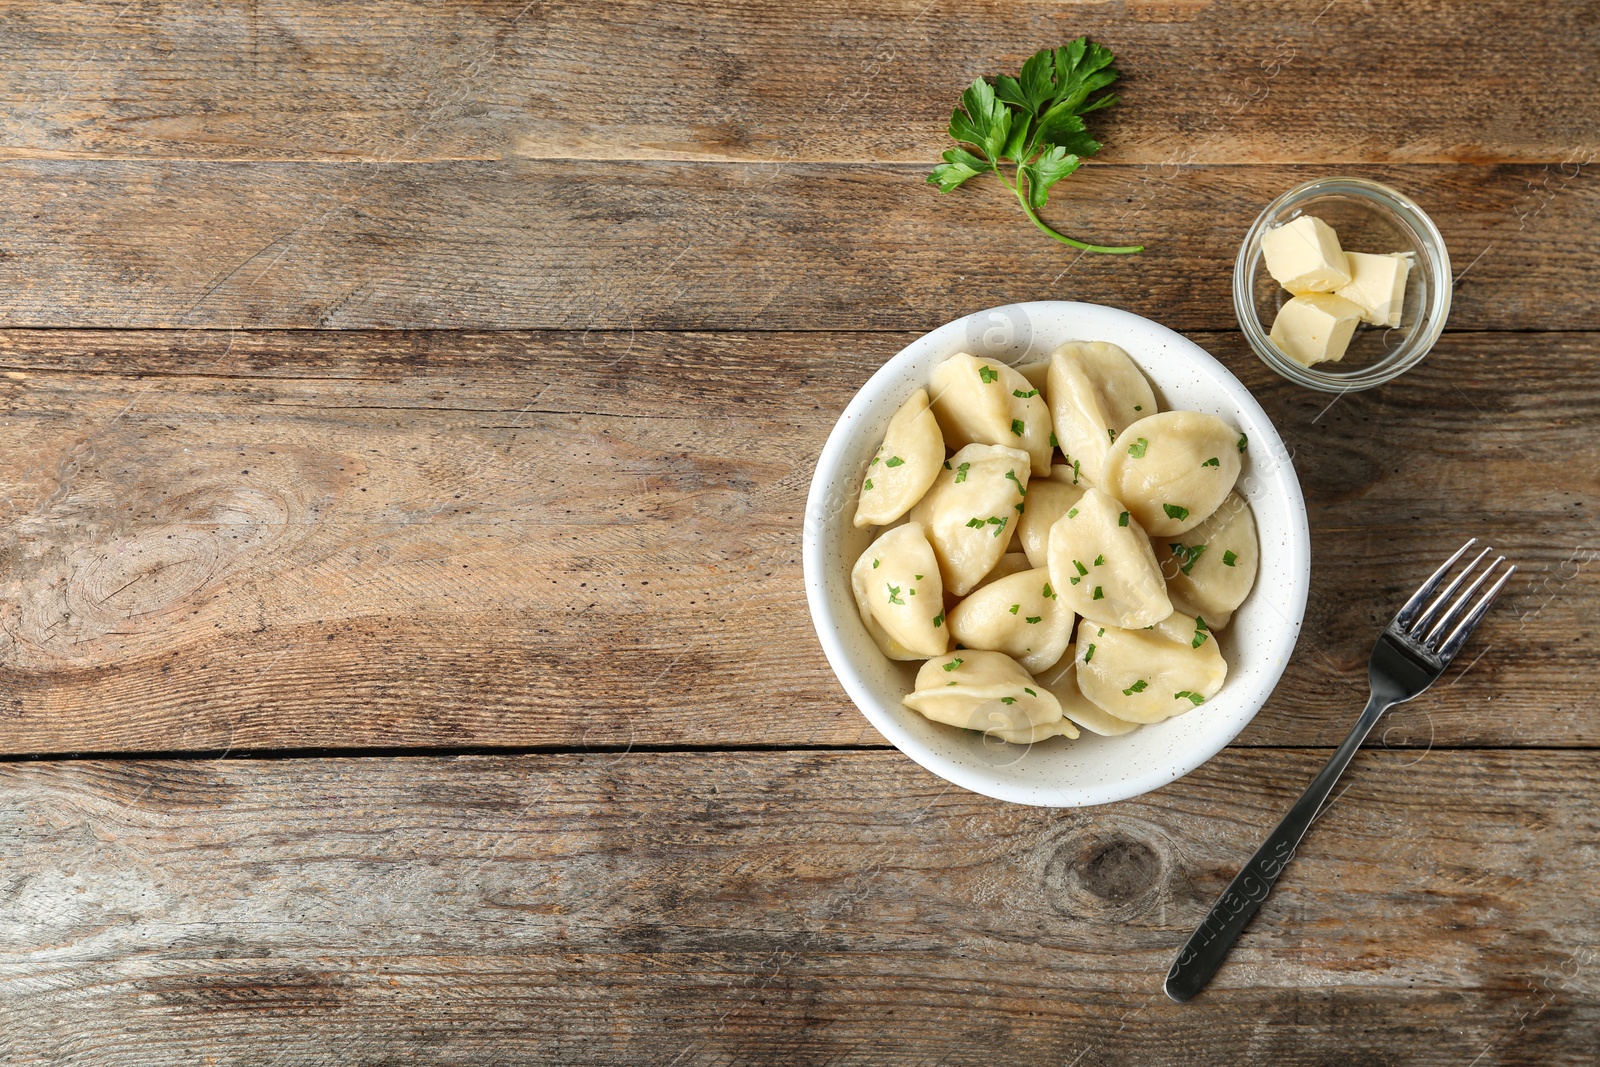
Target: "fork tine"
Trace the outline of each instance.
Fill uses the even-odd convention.
[[[1409,628],[1409,633],[1417,638],[1438,610],[1455,592],[1477,566],[1492,550],[1486,546],[1432,601],[1416,618]]]
[[[1460,594],[1439,617],[1420,640],[1425,645],[1432,647],[1439,636],[1450,631],[1459,619],[1476,592],[1506,558],[1502,555],[1495,558]],[[1461,576],[1472,573],[1472,567]],[[1473,561],[1475,569],[1477,561]]]
[[[1421,603],[1436,590],[1443,577],[1450,569],[1477,541],[1475,537],[1471,538],[1428,578],[1404,604],[1395,617],[1395,625],[1403,629],[1409,626]]]
[[[1469,614],[1449,634],[1437,653],[1441,659],[1447,663],[1454,657],[1483,618],[1503,587],[1518,568],[1513,564],[1480,598]]]

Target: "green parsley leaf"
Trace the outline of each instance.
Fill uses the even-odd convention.
[[[996,526],[992,536],[998,537],[1002,533],[1006,526],[1007,522],[1007,517],[990,517],[987,523]]]
[[[1052,588],[1049,582],[1045,582],[1043,586],[1042,595],[1047,598],[1052,599],[1056,599],[1057,595]]]
[[[1020,608],[1020,604],[1014,604],[1009,607],[1009,612],[1014,615],[1018,614]]]
[[[1104,636],[1105,630],[1103,627],[1097,628],[1097,636]]]
[[[874,559],[872,562],[873,569],[877,569],[880,564],[880,560]]]
[[[1025,504],[1020,502],[1013,506],[1019,515],[1025,514]]]
[[[1225,550],[1222,560],[1224,565],[1230,567],[1234,567],[1238,558],[1237,554],[1230,550]]]
[[[946,151],[926,180],[948,194],[976,176],[991,172],[1013,193],[1032,223],[1043,233],[1069,246],[1098,253],[1123,254],[1138,252],[1143,246],[1105,246],[1086,243],[1059,233],[1039,217],[1052,187],[1078,169],[1084,160],[1102,147],[1087,131],[1083,116],[1114,104],[1118,97],[1105,91],[1118,77],[1110,50],[1081,37],[1061,47],[1041,50],[1028,59],[1017,76],[998,75],[992,85],[980,78],[966,89],[947,129],[958,146]],[[1007,179],[1002,163],[1015,167],[1015,181]]]
[[[864,491],[871,491],[873,488],[873,484],[872,479],[868,478],[864,484]]]
[[[1096,646],[1091,642],[1087,647],[1083,660],[1084,663],[1088,663],[1092,660]]]
[[[950,462],[946,460],[943,465],[944,469],[948,470],[952,470]]]
[[[1028,624],[1037,624],[1042,621],[1042,616],[1033,616],[1031,617],[1025,617],[1025,622]]]
[[[903,606],[905,602],[899,598],[900,587],[892,585],[887,585],[889,595],[888,598],[889,603]]]
[[[1123,690],[1124,696],[1130,696],[1144,691],[1148,686],[1148,682],[1140,678],[1128,688]]]
[[[1074,460],[1072,465],[1073,467],[1073,484],[1078,484],[1080,473],[1080,460]]]
[[[1093,562],[1093,566],[1103,566],[1105,561],[1103,554],[1099,554]]]
[[[1196,629],[1192,641],[1192,648],[1199,648],[1205,641],[1208,635],[1208,629],[1203,618],[1196,617]]]
[[[1186,576],[1190,574],[1195,563],[1208,546],[1204,544],[1189,546],[1179,543],[1170,543],[1169,548],[1172,552],[1174,557],[1179,563],[1181,572]]]
[[[985,520],[975,517],[970,519],[966,524],[966,528],[981,528],[986,525]]]
[[[1212,457],[1202,463],[1200,467],[1206,467],[1217,468],[1220,466],[1218,457]]]
[[[954,484],[959,484],[965,481],[968,475],[969,470],[971,463],[965,462],[956,468],[955,473]]]
[[[1000,699],[1002,703],[1008,706],[1016,703],[1016,698],[1012,697],[1001,697]]]
[[[1051,432],[1049,436],[1049,443],[1052,448],[1059,448],[1059,442],[1055,433]]]
[[[1011,422],[1011,432],[1016,436],[1023,436],[1026,431],[1025,421],[1014,419]]]
[[[1237,443],[1238,451],[1243,452],[1247,449],[1248,443],[1247,434],[1241,433]]]
[[[1075,559],[1070,560],[1080,576],[1086,576],[1089,570],[1079,561]]]
[[[1069,576],[1069,584],[1075,586],[1081,581],[1081,578],[1077,576]]]
[[[937,628],[941,627],[945,619],[944,613],[941,613],[933,618],[933,625]]]
[[[964,661],[960,658],[957,658],[943,665],[943,669],[947,672],[955,671]]]
[[[1101,586],[1096,586],[1093,591],[1092,600],[1099,600],[1104,599],[1103,590]]]
[[[905,461],[899,457],[891,457],[885,462],[885,466],[889,468],[897,467],[904,464]]]
[[[1124,511],[1120,513],[1118,525],[1121,527],[1127,527],[1129,524],[1129,512]]]
[[[1018,491],[1021,496],[1026,497],[1027,491],[1013,469],[1006,472],[1005,478],[1012,481],[1016,484]]]
[[[1174,699],[1187,699],[1191,701],[1194,706],[1199,706],[1206,701],[1200,694],[1187,690],[1174,693]]]
[[[1028,687],[1024,687],[1024,692],[1031,696],[1037,697],[1038,695],[1035,691]]]
[[[1039,393],[1037,389],[1032,389],[1025,392],[1021,390],[1013,390],[1013,396],[1019,398],[1030,398],[1035,396]]]
[[[1189,514],[1189,510],[1182,506],[1164,503],[1163,508],[1167,516],[1180,521],[1187,518]]]
[[[1134,405],[1133,411],[1142,411],[1142,405]]]
[[[978,371],[981,381],[986,384],[995,382],[998,377],[998,372],[988,365],[983,365]]]
[[[1129,455],[1136,459],[1145,458],[1148,443],[1147,439],[1140,437],[1127,450]]]
[[[1108,427],[1109,440],[1114,443],[1117,436],[1117,429]]]
[[[914,575],[914,580],[919,581],[923,579],[924,575],[920,574],[916,574],[918,575]]]
[[[1078,513],[1078,509],[1074,507],[1068,510],[1067,517],[1070,518],[1074,518]]]

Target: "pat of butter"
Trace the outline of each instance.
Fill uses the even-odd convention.
[[[1311,216],[1302,216],[1289,223],[1266,231],[1262,236],[1261,247],[1267,270],[1284,288],[1297,295],[1313,292],[1332,292],[1350,283],[1351,279],[1346,253],[1342,249],[1336,232],[1321,219]]]
[[[1375,254],[1348,252],[1346,256],[1349,263],[1351,282],[1336,290],[1336,294],[1360,306],[1363,310],[1363,320],[1373,325],[1399,327],[1401,320],[1405,288],[1410,265],[1407,253]]]
[[[1296,296],[1281,307],[1270,331],[1271,339],[1284,354],[1307,368],[1319,362],[1341,360],[1363,313],[1361,306],[1340,296],[1319,292]]]

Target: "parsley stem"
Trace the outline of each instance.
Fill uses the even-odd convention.
[[[1085,251],[1106,254],[1129,254],[1141,252],[1144,246],[1105,246],[1089,244],[1063,235],[1041,220],[1031,207],[1023,190],[1020,179],[1015,185],[1007,180],[997,165],[994,173],[1013,192],[1027,216],[1040,231],[1062,243]]]

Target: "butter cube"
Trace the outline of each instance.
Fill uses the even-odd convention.
[[[1341,360],[1356,328],[1362,318],[1364,309],[1354,302],[1330,293],[1310,293],[1297,296],[1281,307],[1270,331],[1271,339],[1284,354],[1304,366],[1309,367],[1319,362]]]
[[[1297,295],[1313,292],[1332,292],[1350,283],[1351,279],[1346,253],[1342,250],[1336,232],[1321,219],[1311,216],[1302,216],[1289,223],[1266,231],[1262,237],[1261,247],[1267,270],[1284,288]]]
[[[1351,282],[1336,290],[1336,294],[1360,306],[1363,310],[1363,321],[1374,325],[1396,327],[1400,326],[1407,275],[1410,268],[1409,253],[1393,253],[1383,255],[1349,252],[1345,254],[1349,263]]]

